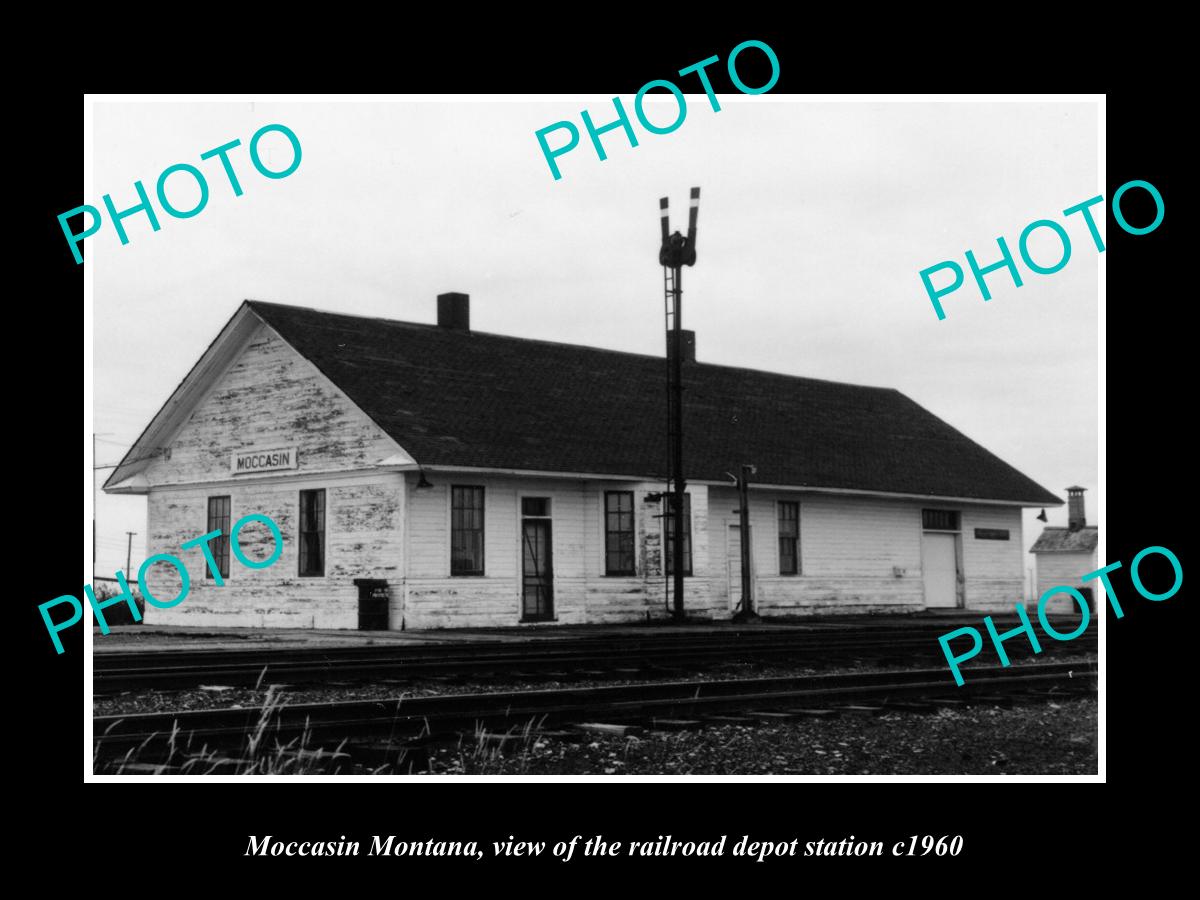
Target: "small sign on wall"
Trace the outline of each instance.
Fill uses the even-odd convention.
[[[231,471],[233,475],[269,471],[293,469],[298,468],[297,447],[241,451],[234,451],[231,456]]]
[[[977,540],[1001,540],[1006,541],[1010,540],[1010,533],[1008,529],[980,528],[974,529],[974,535]]]

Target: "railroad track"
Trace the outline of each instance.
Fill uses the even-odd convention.
[[[809,664],[935,662],[943,659],[936,637],[945,632],[945,627],[905,628],[863,633],[742,630],[691,635],[661,635],[548,639],[537,641],[407,645],[363,645],[325,648],[168,650],[107,652],[94,654],[93,689],[97,695],[142,690],[174,690],[206,684],[237,686],[276,683],[296,684],[379,679],[414,679],[443,676],[546,675],[596,677],[681,672],[718,663],[740,660],[794,661]],[[1043,642],[1045,652],[1096,652],[1096,628],[1092,628],[1081,637],[1068,643]],[[1020,654],[1020,645],[1007,648]]]
[[[174,754],[220,749],[236,754],[252,732],[279,748],[302,737],[305,748],[350,746],[348,758],[396,754],[433,741],[487,730],[508,735],[534,723],[540,728],[585,723],[647,723],[652,727],[672,727],[729,712],[779,718],[852,710],[865,713],[980,700],[1010,702],[1016,696],[1048,696],[1060,691],[1092,693],[1095,687],[1095,664],[1076,662],[969,668],[965,686],[956,689],[946,668],[704,681],[683,681],[544,690],[443,695],[382,700],[359,700],[277,706],[265,715],[259,709],[212,709],[93,717],[98,769],[133,752],[140,765],[170,764]]]

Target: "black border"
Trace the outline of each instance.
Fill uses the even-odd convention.
[[[718,888],[745,884],[746,875],[777,874],[875,880],[878,876],[964,893],[996,882],[1033,889],[1049,876],[1028,876],[1039,858],[1063,876],[1104,865],[1096,854],[1114,834],[1139,830],[1161,858],[1183,839],[1157,818],[1156,801],[1186,768],[1182,727],[1192,711],[1186,700],[1184,593],[1158,604],[1136,598],[1122,572],[1115,579],[1127,616],[1108,620],[1108,780],[1118,797],[1056,784],[644,784],[388,784],[385,789],[332,785],[209,789],[136,785],[134,799],[107,785],[81,784],[81,631],[65,634],[66,654],[53,654],[35,604],[79,589],[75,557],[61,511],[74,506],[78,463],[76,388],[66,385],[67,358],[79,349],[64,325],[82,292],[82,268],[73,265],[54,216],[83,202],[78,185],[81,93],[45,92],[26,111],[39,128],[34,177],[24,181],[22,228],[33,225],[37,289],[20,308],[27,335],[49,336],[53,349],[23,361],[14,421],[37,429],[21,455],[36,494],[26,503],[32,578],[21,602],[29,624],[22,685],[34,727],[19,769],[33,773],[39,797],[26,822],[33,834],[61,833],[76,818],[115,864],[145,876],[161,872],[190,885],[230,887],[246,876],[274,884],[334,885],[364,869],[345,860],[245,859],[247,834],[324,838],[381,834],[490,840],[510,834],[545,841],[601,833],[618,840],[669,833],[681,838],[747,834],[775,838],[857,837],[892,840],[914,833],[965,834],[969,851],[957,860],[856,862],[800,859],[756,866],[736,860],[621,862],[619,870]],[[1165,153],[1180,140],[1175,106],[1149,90],[1130,87],[1108,97],[1108,197],[1123,182],[1140,178],[1156,184],[1166,201],[1167,217],[1156,233],[1140,237],[1124,234],[1107,214],[1107,559],[1126,562],[1147,544],[1167,545],[1183,562],[1189,442],[1176,436],[1185,411],[1187,312],[1191,305],[1168,242],[1185,217]],[[589,42],[575,29],[521,46],[444,32],[360,57],[341,77],[340,89],[631,94],[643,83],[754,37],[771,43],[782,64],[777,92],[865,89],[1013,91],[1010,72],[1034,62],[1006,54],[1012,47],[906,44],[901,37],[895,60],[872,57],[850,39],[844,67],[813,56],[815,45],[832,37],[799,28],[723,28],[738,36],[646,35],[616,18]],[[576,888],[579,868],[573,863],[552,883],[517,881],[533,867],[542,875],[561,863],[543,858],[487,865],[388,860],[372,868],[407,889],[413,865],[457,891],[482,872],[485,885]],[[1061,35],[1032,35],[1027,51],[1051,50],[1069,90],[1096,90],[1087,65],[1068,66]],[[262,90],[328,90],[326,74],[307,50],[290,83],[256,86]],[[160,90],[236,90],[238,86],[192,70]],[[608,860],[587,862],[588,872],[613,872]],[[944,881],[965,868],[988,878]],[[865,62],[892,65],[890,78]],[[1069,45],[1091,47],[1082,31]],[[1062,89],[1042,82],[1026,89]],[[138,89],[124,83],[100,89]]]

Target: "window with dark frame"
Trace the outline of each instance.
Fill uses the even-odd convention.
[[[605,574],[609,576],[631,576],[636,574],[634,517],[634,495],[632,491],[605,491]]]
[[[948,531],[960,531],[960,512],[952,510],[932,509],[922,509],[923,528],[927,530]]]
[[[215,496],[208,498],[206,534],[218,530],[221,535],[209,542],[208,546],[216,565],[217,573],[223,578],[229,578],[229,542],[231,507],[231,496]],[[205,559],[204,569],[206,579],[214,579],[213,569]]]
[[[480,486],[451,486],[451,575],[482,576],[484,572],[484,488]]]
[[[673,495],[664,495],[665,549],[666,558],[664,569],[668,575],[674,575],[674,532]],[[683,533],[682,537],[683,545],[684,568],[683,573],[687,577],[693,575],[690,494],[685,492],[684,496]]]
[[[799,554],[799,501],[780,501],[778,505],[779,533],[779,563],[781,575],[795,575],[800,573]]]
[[[326,493],[324,489],[300,491],[299,542],[299,576],[323,576],[325,568],[325,508]]]

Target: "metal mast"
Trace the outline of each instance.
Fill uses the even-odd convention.
[[[660,264],[664,265],[664,288],[666,312],[668,380],[668,431],[669,459],[667,492],[672,538],[671,570],[673,575],[673,616],[678,619],[684,618],[684,536],[686,516],[685,500],[686,480],[684,476],[682,425],[683,362],[681,269],[684,265],[691,266],[696,262],[696,228],[698,213],[699,187],[691,188],[688,232],[686,238],[679,232],[669,233],[668,198],[660,198],[661,232]]]

